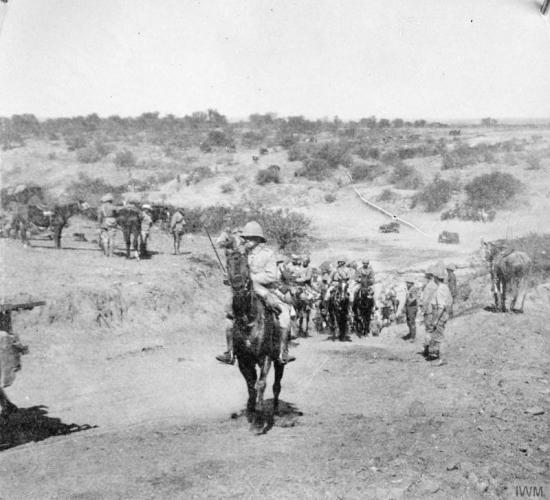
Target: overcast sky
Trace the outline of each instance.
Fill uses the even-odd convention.
[[[0,115],[28,112],[41,117],[97,113],[103,116],[115,114],[126,116],[151,111],[181,115],[213,107],[229,117],[245,117],[251,113],[273,111],[282,116],[302,114],[312,118],[339,116],[346,119],[366,116],[438,119],[494,117],[550,118],[550,26],[539,13],[534,0],[127,0],[10,0],[0,39]]]

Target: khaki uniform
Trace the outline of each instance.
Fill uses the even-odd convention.
[[[416,336],[416,319],[418,307],[420,299],[420,291],[416,285],[412,285],[411,287],[407,289],[405,303],[405,308],[406,320],[409,331],[408,337],[413,340]]]
[[[178,210],[172,215],[170,223],[170,232],[173,236],[174,242],[174,250],[175,254],[179,254],[180,250],[181,240],[184,233],[185,229],[186,222],[182,213]]]
[[[114,241],[116,230],[116,220],[114,216],[114,205],[110,202],[105,202],[98,208],[98,220],[100,228],[100,245],[105,255],[109,257],[113,255],[114,245]]]
[[[447,270],[447,284],[449,288],[453,301],[453,305],[456,301],[458,296],[458,290],[457,279],[455,274],[453,270]],[[451,306],[451,311],[450,309],[449,313],[451,317],[453,314],[453,310]]]
[[[444,330],[452,309],[453,299],[450,291],[448,287],[445,283],[440,283],[435,285],[437,287],[432,295],[429,305],[429,311],[426,326],[425,350],[427,347],[427,354],[432,357],[439,358],[440,346],[444,336]]]
[[[332,292],[337,284],[344,282],[349,283],[352,277],[351,270],[346,266],[340,266],[331,272],[329,279],[330,284],[328,288],[326,293],[325,300],[328,300]]]
[[[363,266],[357,269],[354,273],[354,278],[349,287],[350,297],[351,301],[353,302],[355,295],[360,288],[363,281],[366,281],[367,287],[374,286],[375,280],[374,272],[371,266],[369,264],[367,267]]]
[[[146,211],[141,211],[141,236],[142,248],[145,253],[147,246],[148,240],[153,222],[151,215]]]

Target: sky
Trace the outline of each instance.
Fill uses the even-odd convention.
[[[303,115],[309,118],[338,117],[349,120],[369,116],[411,119],[545,118],[550,118],[550,21],[539,14],[537,0],[93,0],[9,0],[8,4],[0,3],[0,15],[5,14],[0,40],[0,116],[30,112],[41,118],[88,114],[134,116],[150,110],[180,116],[212,107],[230,118],[243,118],[252,113],[276,112],[279,116]]]

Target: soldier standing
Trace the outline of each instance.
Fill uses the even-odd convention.
[[[419,291],[413,280],[407,280],[406,283],[407,290],[406,294],[405,305],[406,320],[409,331],[407,335],[403,337],[403,340],[409,340],[414,343],[416,336],[416,320],[419,298]]]
[[[449,313],[453,302],[450,290],[444,282],[445,278],[445,270],[442,266],[438,266],[433,270],[434,282],[436,287],[430,301],[429,308],[429,324],[426,328],[428,334],[425,342],[424,351],[427,360],[431,361],[440,359],[440,345],[443,340],[445,325],[449,318]]]
[[[185,229],[186,222],[184,216],[184,211],[182,208],[178,208],[173,214],[171,218],[170,225],[170,232],[173,236],[174,246],[174,254],[176,255],[180,254],[181,239],[184,233]]]
[[[153,222],[151,213],[152,209],[151,205],[147,204],[142,204],[142,210],[140,215],[141,223],[141,235],[140,233],[141,240],[141,244],[140,253],[143,257],[147,255],[147,248],[148,240]]]
[[[450,291],[453,301],[453,306],[456,301],[458,296],[458,292],[457,279],[455,273],[456,267],[454,264],[450,264],[446,267],[447,273],[447,285]],[[449,312],[450,316],[453,316],[453,309],[452,306]]]
[[[114,239],[116,227],[116,220],[114,216],[113,194],[106,194],[101,199],[102,203],[98,210],[98,220],[100,228],[100,246],[106,256],[110,257],[113,255],[114,245]]]

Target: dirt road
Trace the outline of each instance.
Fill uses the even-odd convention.
[[[223,303],[226,298],[218,283],[219,277],[208,260],[159,254],[146,264],[113,259],[110,271],[96,264],[101,257],[96,252],[63,252],[64,261],[44,257],[54,250],[32,249],[25,256],[10,242],[2,250],[13,264],[27,263],[6,273],[5,284],[28,292],[37,291],[59,305],[37,314],[17,317],[16,325],[32,352],[23,358],[24,368],[8,394],[22,410],[0,426],[0,497],[8,499],[51,498],[469,498],[514,497],[514,485],[550,485],[548,414],[550,410],[549,330],[550,308],[531,296],[524,316],[479,312],[450,321],[444,349],[446,364],[437,368],[420,357],[422,341],[411,344],[401,340],[405,325],[385,329],[380,337],[334,343],[315,333],[294,349],[298,361],[288,366],[283,381],[281,414],[260,434],[241,415],[246,399],[245,384],[236,367],[218,365],[212,357],[223,349]],[[124,293],[126,319],[103,327],[78,315],[69,321],[67,310],[102,303],[92,292],[114,286]]]

